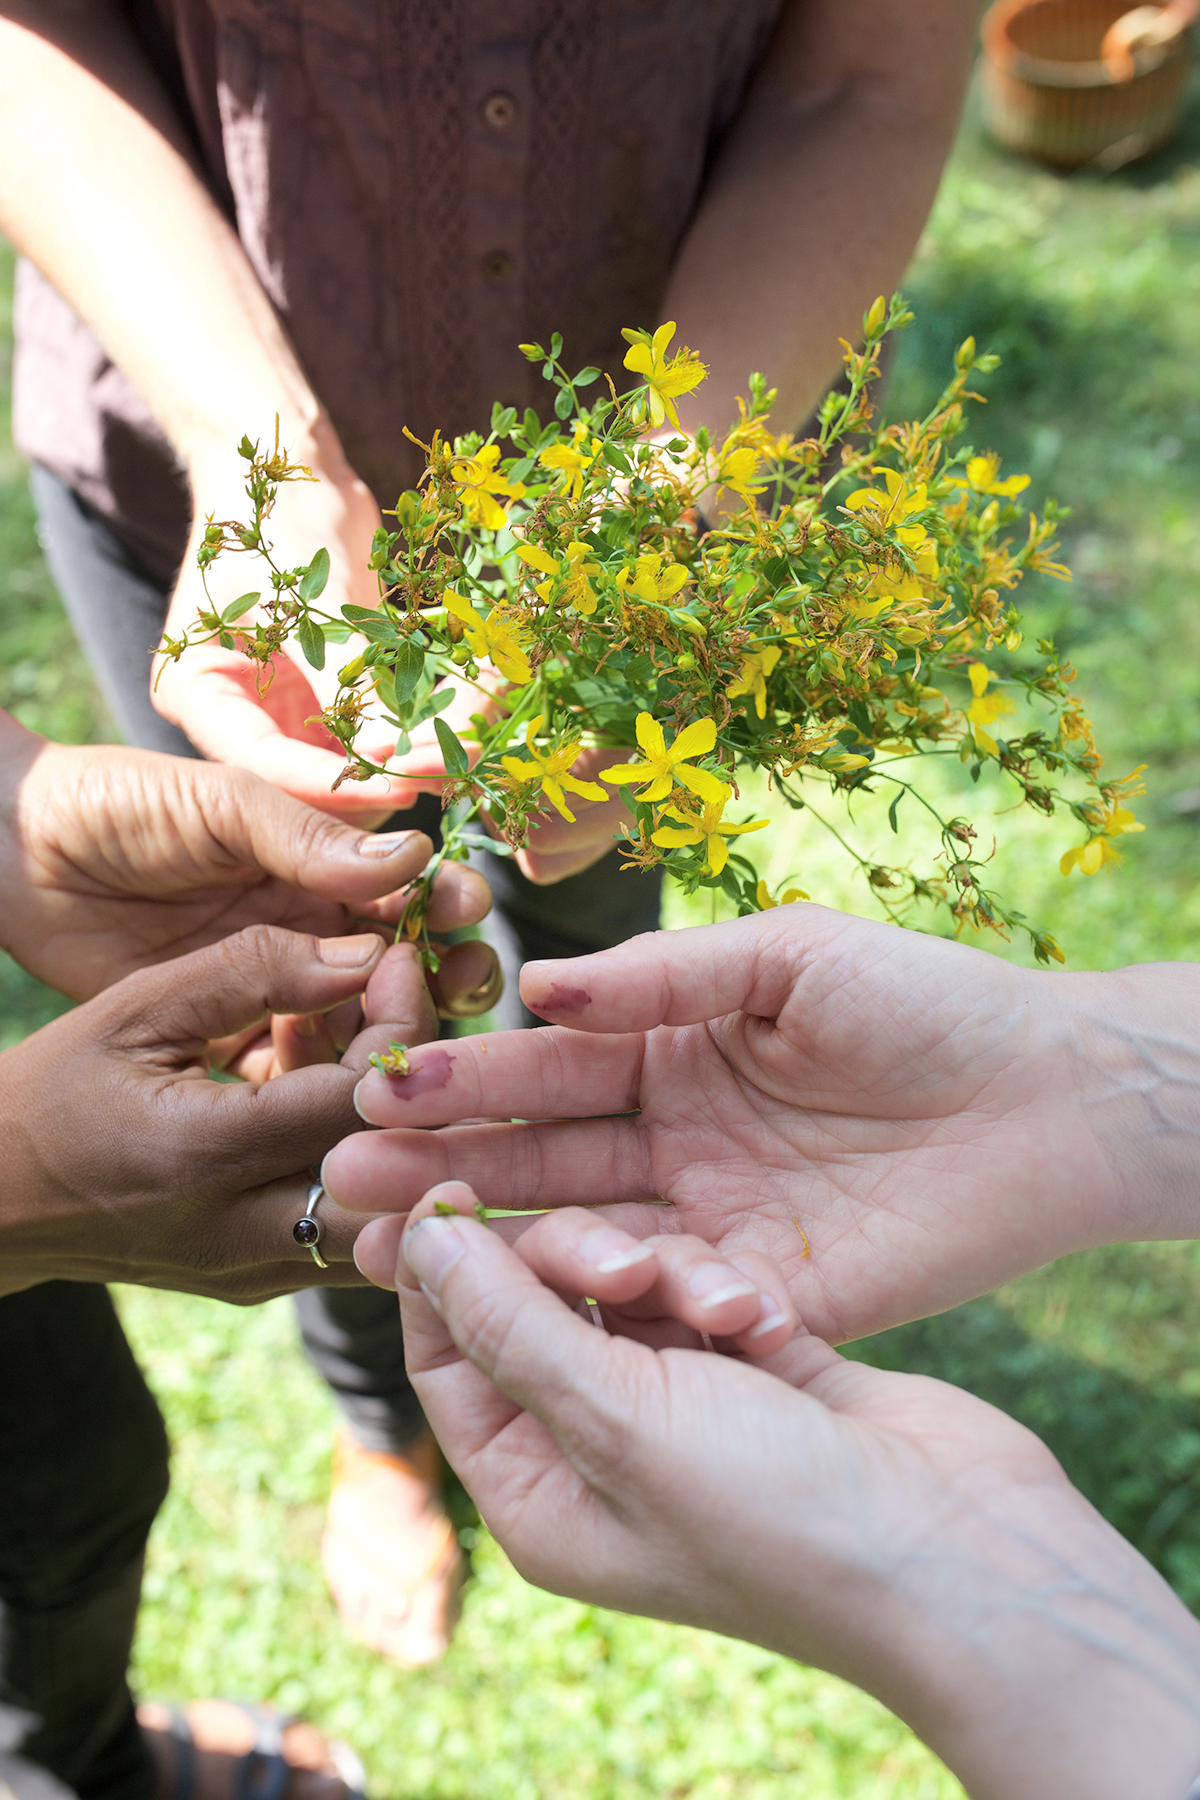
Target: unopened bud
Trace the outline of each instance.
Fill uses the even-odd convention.
[[[868,339],[876,338],[883,328],[887,315],[887,304],[884,296],[880,295],[874,302],[864,317],[864,332]]]

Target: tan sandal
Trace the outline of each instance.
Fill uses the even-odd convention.
[[[439,1660],[447,1650],[460,1608],[463,1562],[455,1530],[442,1508],[443,1461],[431,1432],[424,1435],[407,1455],[366,1450],[343,1432],[335,1440],[331,1496],[321,1550],[325,1574],[343,1622],[352,1636],[403,1668],[417,1668]]]

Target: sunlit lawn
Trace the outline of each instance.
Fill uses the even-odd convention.
[[[175,1487],[154,1536],[137,1662],[144,1691],[177,1696],[227,1691],[302,1708],[357,1743],[379,1795],[463,1797],[695,1795],[753,1800],[940,1800],[961,1790],[892,1718],[840,1682],[701,1634],[606,1615],[530,1591],[480,1533],[464,1623],[448,1662],[434,1672],[401,1677],[345,1641],[322,1587],[315,1551],[327,1474],[329,1402],[297,1350],[286,1303],[243,1313],[212,1303],[127,1290],[121,1300],[136,1344],[166,1409],[176,1447]],[[1005,357],[972,440],[1033,473],[1035,505],[1050,491],[1074,510],[1064,534],[1074,585],[1041,584],[1023,598],[1031,636],[1050,631],[1071,654],[1112,768],[1148,763],[1147,831],[1118,875],[1063,882],[1056,861],[1077,833],[1021,814],[1006,816],[996,884],[1063,943],[1074,967],[1196,956],[1200,943],[1200,481],[1200,126],[1194,112],[1190,134],[1172,151],[1121,177],[1063,180],[988,153],[969,124],[907,288],[919,310],[891,391],[893,414],[919,408],[938,386],[953,345],[970,331]],[[1200,1253],[1184,1245],[1106,1250],[1071,1259],[934,1323],[904,1328],[859,1349],[879,1361],[938,1372],[994,1399],[1041,1430],[1094,1499],[1200,1607],[1200,1374],[1196,1373]],[[28,723],[63,738],[100,737],[105,726],[41,565],[18,462],[0,448],[0,699]],[[871,899],[830,838],[805,815],[771,851],[770,878],[797,877],[813,897],[869,913]],[[60,1003],[9,965],[0,970],[0,1032],[7,1043],[51,1016]],[[895,860],[885,803],[865,803],[854,827],[863,854]],[[955,764],[934,783],[984,824],[1008,799],[990,788],[965,793]]]

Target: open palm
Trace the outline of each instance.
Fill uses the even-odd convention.
[[[1101,983],[1120,983],[1122,977],[1030,973],[954,944],[810,907],[792,906],[755,919],[637,940],[596,956],[527,968],[521,986],[528,1006],[572,1025],[426,1047],[405,1079],[368,1074],[357,1094],[362,1116],[387,1127],[453,1126],[455,1119],[538,1120],[362,1135],[337,1147],[326,1161],[326,1183],[345,1205],[378,1211],[408,1208],[435,1180],[464,1179],[494,1208],[618,1203],[620,1223],[642,1235],[676,1226],[728,1252],[757,1249],[777,1261],[808,1330],[838,1342],[951,1306],[1071,1249],[1125,1235],[1172,1235],[1173,1219],[1131,1234],[1103,1125],[1092,1049]]]

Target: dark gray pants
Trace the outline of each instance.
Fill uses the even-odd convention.
[[[153,1774],[135,1724],[126,1678],[146,1538],[167,1486],[167,1447],[158,1408],[139,1374],[105,1290],[84,1285],[53,1283],[0,1300],[0,1369],[5,1372],[0,1419],[0,1704],[26,1711],[40,1722],[15,1747],[71,1784],[88,1800],[150,1800]],[[180,755],[196,755],[187,739],[158,715],[148,698],[149,656],[161,633],[168,590],[80,499],[47,470],[34,468],[32,483],[47,562],[115,720],[128,742]],[[534,886],[507,862],[490,856],[480,862],[497,900],[487,931],[504,965],[508,992],[500,1010],[503,1025],[536,1024],[520,1005],[515,979],[526,958],[575,955],[613,944],[658,924],[660,882],[655,875],[620,873],[616,851],[592,869],[547,889]],[[305,1349],[332,1389],[350,1432],[369,1448],[402,1449],[422,1430],[423,1417],[406,1375],[395,1297],[376,1289],[318,1289],[295,1297]],[[438,834],[438,803],[429,799],[394,821]]]

